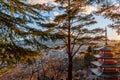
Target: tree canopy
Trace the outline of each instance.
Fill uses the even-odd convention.
[[[119,22],[120,24],[120,15],[119,17],[120,13],[119,12],[120,6],[119,2],[120,3],[119,1],[114,1],[114,2],[110,0],[104,0],[104,1],[96,5],[100,6],[97,8],[99,8],[97,12],[97,14],[101,15],[105,18],[107,18],[113,21],[114,22],[110,24],[107,26],[115,30],[118,34],[119,36],[120,32],[120,29],[119,24],[120,26]]]
[[[101,36],[101,32],[102,33],[105,31],[101,28],[96,28],[92,27],[92,25],[97,23],[94,18],[93,14],[87,14],[85,13],[85,9],[86,7],[84,6],[89,6],[89,5],[86,1],[80,0],[82,1],[78,0],[71,0],[70,5],[68,5],[68,0],[64,0],[60,1],[59,0],[55,0],[56,3],[60,5],[55,6],[53,9],[56,9],[57,7],[57,11],[61,13],[59,15],[55,15],[53,21],[52,21],[49,23],[44,24],[41,26],[43,26],[54,31],[53,33],[59,33],[65,36],[65,38],[63,40],[65,44],[65,47],[68,43],[67,44],[68,28],[68,19],[69,21],[68,17],[70,17],[70,25],[71,33],[70,31],[71,39],[71,43],[73,48],[70,49],[74,52],[74,48],[75,46],[73,47],[74,44],[78,44],[78,45],[82,44],[87,43],[87,39],[89,43],[90,40],[93,40]]]
[[[65,37],[63,40],[62,38],[64,45],[59,45],[61,49],[61,47],[66,47],[63,49],[67,50],[65,51],[68,55],[68,77],[69,79],[67,80],[71,80],[72,79],[71,75],[72,77],[72,60],[76,53],[79,53],[80,51],[81,46],[84,45],[88,44],[88,43],[96,38],[96,37],[101,36],[101,35],[104,31],[103,29],[99,28],[94,28],[90,25],[96,24],[94,23],[97,23],[94,18],[93,14],[86,14],[85,11],[86,13],[85,9],[86,11],[86,6],[91,6],[87,3],[90,3],[89,0],[88,1],[88,2],[84,0],[55,0],[55,1],[58,5],[53,8],[53,11],[56,10],[61,13],[59,14],[54,16],[53,20],[48,23],[47,23],[43,25],[41,25],[49,29],[53,30],[52,34],[53,33],[59,33],[65,36]]]
[[[46,39],[46,35],[47,37],[49,33],[44,32],[40,29],[35,28],[38,27],[35,25],[39,25],[46,20],[45,19],[45,18],[42,14],[41,16],[41,11],[47,8],[43,8],[46,6],[43,7],[39,4],[34,5],[30,4],[29,4],[26,2],[22,0],[1,0],[0,3],[1,8],[0,9],[0,33],[1,33],[0,35],[2,40],[7,41],[11,43],[14,43],[15,40],[18,40],[23,39],[27,41],[32,42],[32,41],[35,37],[35,36],[38,37],[39,35],[40,39],[42,36],[42,39]],[[29,40],[30,38],[31,40],[31,41]],[[34,34],[34,38],[33,37]]]

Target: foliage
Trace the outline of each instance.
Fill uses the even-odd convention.
[[[2,41],[7,41],[9,43],[13,43],[11,44],[15,45],[15,41],[20,41],[21,39],[25,41],[25,42],[29,44],[36,45],[39,49],[40,45],[42,48],[46,48],[48,47],[42,44],[42,40],[47,40],[52,39],[60,35],[55,34],[55,35],[48,33],[51,31],[47,29],[46,30],[42,30],[42,24],[46,21],[44,20],[49,19],[43,15],[41,14],[45,11],[43,10],[47,10],[48,11],[52,9],[52,7],[47,7],[45,4],[44,6],[39,4],[34,4],[36,5],[29,4],[26,2],[22,0],[1,0],[0,3],[1,8],[0,9],[0,39],[4,40]],[[38,27],[39,29],[36,28]],[[60,37],[61,39],[61,36]]]
[[[85,67],[89,68],[91,63],[90,62],[95,59],[94,57],[93,50],[92,46],[89,46],[86,54],[85,55],[84,59],[85,63]]]
[[[61,12],[62,13],[56,16],[53,17],[55,17],[54,20],[49,23],[44,24],[43,26],[54,31],[53,33],[58,33],[65,36],[64,40],[63,38],[62,40],[63,40],[65,45],[63,46],[67,46],[68,44],[67,40],[68,32],[68,16],[70,16],[70,27],[71,31],[70,34],[71,38],[71,42],[72,48],[71,46],[71,51],[73,54],[73,56],[75,52],[76,53],[74,44],[75,45],[81,45],[85,44],[94,39],[98,40],[97,36],[99,35],[99,40],[101,35],[104,31],[102,28],[95,28],[91,29],[90,26],[96,23],[97,23],[94,19],[94,18],[92,14],[85,15],[87,14],[83,14],[84,11],[85,13],[85,6],[89,5],[84,1],[82,0],[73,0],[69,3],[71,3],[69,7],[67,1],[68,0],[61,0],[63,1],[55,0],[56,3],[60,5],[58,5],[54,7],[58,9],[58,13],[60,10]],[[68,9],[70,6],[70,10]],[[78,48],[77,51],[79,50]]]
[[[52,7],[47,7],[45,4],[44,6],[39,4],[34,4],[36,5],[29,4],[26,2],[25,1],[27,0],[1,0],[0,3],[1,8],[0,9],[0,41],[1,39],[0,46],[1,50],[5,52],[1,52],[0,55],[2,57],[1,60],[10,62],[11,63],[16,63],[18,61],[22,61],[23,63],[27,61],[27,59],[29,63],[31,63],[31,59],[34,60],[34,56],[38,53],[37,52],[26,49],[25,48],[26,46],[30,46],[38,51],[39,50],[48,48],[49,47],[44,44],[44,41],[52,39],[53,40],[55,40],[57,36],[57,38],[63,38],[61,34],[55,33],[57,34],[52,34],[50,33],[51,31],[47,29],[46,30],[42,30],[42,22],[43,24],[47,18],[41,14],[45,11],[44,10],[48,11],[52,9]],[[24,47],[20,47],[20,45],[22,42],[22,40],[24,44],[22,45],[26,45]],[[41,28],[41,29],[37,29],[37,26]]]
[[[120,24],[119,25],[120,21],[120,15],[119,10],[120,8],[119,1],[114,1],[114,3],[110,0],[105,0],[105,1],[100,3],[99,5],[98,3],[99,7],[99,11],[98,9],[97,14],[101,15],[105,18],[107,18],[113,21],[112,22],[112,23],[107,26],[115,30],[118,34],[119,36],[120,32],[120,26],[119,28]],[[115,3],[117,4],[114,4]]]
[[[21,63],[22,64],[29,63],[30,65],[31,61],[34,61],[36,55],[37,57],[39,55],[40,57],[41,54],[35,51],[32,51],[28,49],[25,49],[21,47],[9,44],[4,43],[0,43],[3,45],[0,45],[0,58],[1,56],[0,60],[1,64],[0,65],[3,66],[8,66],[12,64],[12,65],[15,64]],[[2,46],[5,45],[5,47]]]
[[[24,40],[25,38],[27,42],[28,40],[26,39],[31,38],[28,36],[32,36],[34,32],[35,34],[35,30],[30,24],[29,26],[30,22],[32,24],[37,22],[43,20],[42,16],[40,14],[40,8],[37,8],[36,5],[32,5],[28,4],[21,0],[1,0],[0,3],[1,8],[0,9],[0,41],[1,39],[0,46],[0,58],[1,56],[0,60],[1,64],[0,65],[3,66],[8,66],[12,64],[18,63],[19,62],[23,63],[27,62],[31,62],[33,59],[35,55],[39,54],[38,53],[27,49],[22,48],[24,47],[19,47],[18,44],[15,43],[17,39],[19,42],[19,40],[24,38]],[[33,57],[31,57],[32,55]]]
[[[61,14],[54,16],[54,17],[53,21],[51,21],[45,25],[42,25],[45,27],[54,31],[54,32],[51,33],[59,33],[65,36],[65,37],[66,38],[62,39],[64,43],[64,45],[59,45],[61,48],[61,46],[66,48],[63,48],[66,50],[64,50],[68,55],[68,77],[69,79],[67,80],[72,80],[72,63],[73,63],[72,61],[75,54],[79,53],[81,46],[87,44],[95,38],[96,36],[101,35],[104,31],[103,29],[99,28],[90,28],[90,26],[96,23],[92,14],[85,14],[84,15],[86,6],[89,6],[85,0],[55,0],[55,1],[58,5],[53,8],[55,10],[56,8],[58,12],[61,12]]]

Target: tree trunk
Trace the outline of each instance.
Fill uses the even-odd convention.
[[[70,0],[68,0],[68,9],[69,7],[68,14],[68,43],[67,47],[68,51],[67,54],[68,52],[68,60],[69,58],[68,65],[68,78],[66,79],[71,80],[72,80],[72,58],[71,45],[71,34],[70,36],[71,30],[71,25],[70,20],[71,22],[70,15]]]
[[[72,60],[72,56],[70,54],[69,58],[69,62],[68,69],[68,80],[72,80],[72,65],[73,67]]]

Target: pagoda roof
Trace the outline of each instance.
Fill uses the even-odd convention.
[[[120,68],[120,64],[116,63],[118,64],[107,64],[101,63],[98,61],[92,61],[91,63],[95,65],[101,67],[99,66],[104,67],[116,67]]]
[[[95,55],[94,56],[94,57],[99,58],[108,58],[111,59],[109,58],[114,59],[120,59],[115,57],[116,56],[109,56],[97,54]]]
[[[94,50],[99,50],[105,47],[97,47],[99,48],[94,48]]]
[[[102,74],[101,71],[100,71],[96,68],[92,68],[90,69],[95,75],[100,76]]]
[[[103,50],[110,51],[111,49],[107,47],[104,47],[99,50]]]
[[[109,78],[118,77],[120,77],[120,73],[119,72],[117,73],[110,73],[108,74],[101,71],[96,68],[91,68],[91,70],[96,76]]]
[[[104,47],[94,48],[94,50],[101,50],[110,51],[111,49],[107,47],[103,46]]]

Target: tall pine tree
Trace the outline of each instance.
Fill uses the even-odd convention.
[[[55,2],[59,5],[55,6],[54,10],[58,10],[58,12],[62,13],[56,16],[55,17],[53,21],[49,21],[51,22],[41,25],[51,30],[53,30],[52,34],[56,34],[58,33],[65,36],[65,37],[66,38],[62,39],[64,43],[64,45],[62,45],[62,47],[65,47],[66,51],[66,52],[68,55],[68,80],[72,80],[72,70],[73,62],[73,58],[75,55],[75,54],[79,53],[81,46],[87,44],[94,39],[97,37],[97,39],[99,38],[96,36],[100,36],[102,34],[99,34],[104,32],[104,30],[100,28],[90,28],[90,25],[97,23],[96,22],[94,19],[93,15],[91,14],[85,14],[85,11],[86,7],[84,6],[90,6],[87,4],[91,2],[88,2],[88,3],[84,0],[55,0]],[[61,44],[60,46],[61,48]]]
[[[47,38],[49,34],[50,33],[44,32],[39,28],[39,29],[36,28],[38,24],[39,25],[43,22],[45,22],[46,17],[45,17],[41,14],[43,10],[48,10],[52,9],[49,7],[49,9],[45,6],[46,5],[42,6],[39,4],[31,5],[33,4],[29,4],[25,1],[27,0],[1,0],[0,3],[1,8],[0,9],[0,38],[4,41],[10,42],[10,43],[14,44],[14,41],[17,40],[23,39],[27,42],[32,42],[30,43],[34,42],[35,39],[37,41],[35,42],[39,42],[34,38],[38,37],[37,38],[43,39],[47,39]]]
[[[42,42],[42,40],[54,39],[57,35],[55,35],[49,34],[49,31],[43,31],[42,29],[38,29],[35,27],[39,25],[43,22],[45,22],[46,17],[45,17],[40,13],[45,10],[49,11],[52,8],[47,8],[47,6],[38,4],[33,5],[26,2],[25,1],[27,0],[0,0],[0,34],[0,58],[1,56],[0,62],[2,63],[1,65],[7,62],[8,65],[19,63],[19,62],[22,63],[29,62],[30,64],[32,60],[33,61],[35,56],[39,56],[39,53],[34,51],[28,50],[30,49],[25,49],[24,47],[20,47],[19,43],[17,44],[16,42],[21,42],[22,39],[26,44],[25,45],[33,46],[34,49],[34,46],[38,46],[36,48],[40,50],[40,49],[47,48]]]

